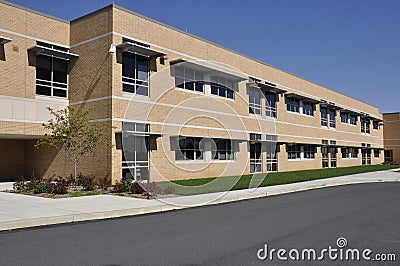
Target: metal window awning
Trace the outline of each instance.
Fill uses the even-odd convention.
[[[308,101],[314,103],[320,103],[320,100],[313,98],[309,96],[304,95],[296,93],[286,93],[285,96],[288,97],[294,98],[296,99]]]
[[[320,106],[325,107],[330,109],[341,110],[344,108],[338,106],[333,102],[328,101],[323,99],[321,99],[320,102]]]
[[[126,42],[116,46],[117,49],[119,49],[123,52],[127,52],[136,54],[141,55],[147,57],[153,58],[157,58],[163,56],[167,55],[166,54],[160,51],[152,49],[153,48],[142,46],[141,45],[134,43]]]
[[[213,75],[221,76],[226,78],[239,81],[246,80],[248,79],[248,76],[238,70],[233,68],[226,65],[219,64],[215,62],[207,61],[205,60],[191,61],[184,59],[178,59],[170,62],[171,65],[175,65],[179,64],[184,67],[187,67],[201,71],[209,73]]]
[[[158,137],[162,137],[163,135],[163,134],[155,132],[145,132],[129,131],[121,131],[123,132],[118,132],[124,134],[124,135],[135,136],[141,136]]]
[[[255,81],[253,82],[249,82],[247,83],[248,87],[253,88],[258,88],[261,90],[271,92],[277,94],[282,94],[286,92],[288,92],[287,91],[277,87],[276,85],[265,81],[266,82],[259,81]]]
[[[0,45],[3,45],[7,43],[12,41],[13,40],[5,37],[0,36]]]
[[[52,56],[63,59],[73,61],[77,60],[79,57],[79,55],[68,52],[66,52],[38,45],[27,50],[32,51],[37,55],[43,55]]]

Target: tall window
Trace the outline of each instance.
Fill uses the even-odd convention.
[[[341,122],[344,123],[348,123],[348,118],[349,118],[347,113],[343,112],[341,112]]]
[[[203,155],[200,149],[200,142],[201,138],[200,138],[186,137],[188,138],[180,139],[178,142],[179,146],[179,150],[175,152],[175,159],[178,160],[203,160]]]
[[[379,158],[380,156],[380,150],[376,149],[374,149],[374,158]]]
[[[300,113],[298,112],[300,112],[299,105],[299,100],[294,98],[288,97],[286,99],[287,111],[294,112]]]
[[[373,128],[374,130],[378,130],[379,128],[379,122],[377,121],[373,121]]]
[[[259,89],[249,89],[249,113],[254,114],[256,114],[260,115],[261,113],[261,93]]]
[[[336,120],[335,122],[336,116],[336,111],[334,110],[329,110],[329,124],[331,128],[335,128],[336,126]]]
[[[149,131],[149,125],[147,124],[126,123],[124,122],[122,126],[123,133],[122,136],[122,178],[126,179],[130,178],[134,180],[147,180],[148,176],[149,164],[149,137],[144,135]]]
[[[342,158],[349,158],[349,153],[348,148],[344,147],[341,148]]]
[[[122,54],[122,75],[123,91],[131,93],[135,93],[140,95],[149,96],[149,61],[148,57],[141,56],[136,54],[126,52]]]
[[[49,56],[41,55],[36,55],[36,94],[40,95],[53,96],[67,98],[68,82],[67,65],[68,61],[61,59]]]
[[[370,134],[370,120],[368,119],[366,119],[365,124],[365,133]]]
[[[310,116],[313,116],[314,114],[314,110],[313,112],[314,107],[313,103],[308,102],[304,101],[302,103],[303,110],[303,114]]]
[[[366,126],[365,119],[366,118],[362,118],[360,119],[361,129],[361,133],[366,133],[366,129],[365,124]]]
[[[320,108],[321,112],[321,126],[328,126],[327,108],[323,107]]]
[[[250,145],[250,173],[255,173],[262,172],[262,144],[260,143],[253,143],[251,144]]]
[[[175,69],[175,86],[179,88],[185,89],[193,91],[202,92],[204,91],[203,82],[203,73],[186,67],[177,66]]]
[[[221,77],[213,76],[211,78],[211,94],[217,95],[223,97],[232,99],[234,98],[233,83],[232,81]]]
[[[271,92],[267,92],[269,91],[265,92],[266,104],[266,116],[272,117],[276,117],[276,110],[277,112],[276,105],[276,94]]]
[[[217,160],[234,160],[234,152],[233,152],[231,140],[225,139],[216,139],[215,138],[216,150],[212,152],[214,153],[213,158]]]
[[[301,145],[295,144],[291,145],[288,145],[287,148],[288,159],[300,159],[301,157]]]
[[[304,158],[307,159],[314,159],[315,157],[316,149],[315,151],[315,146],[313,145],[303,145],[304,153]]]

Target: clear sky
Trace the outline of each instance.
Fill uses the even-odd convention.
[[[381,112],[391,112],[400,111],[400,1],[396,0],[250,0],[203,0],[199,1],[185,0],[114,0],[116,4],[226,47],[332,89],[379,107]],[[73,19],[112,3],[114,1],[100,0],[70,0],[66,1],[42,0],[11,0],[11,2],[67,20]]]

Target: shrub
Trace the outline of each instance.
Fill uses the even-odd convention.
[[[126,189],[126,185],[124,180],[122,180],[120,181],[115,184],[112,192],[115,193],[123,193],[127,191]]]
[[[133,179],[129,178],[125,180],[126,192],[131,193],[132,193],[132,180]]]
[[[44,183],[39,183],[39,185],[38,183],[34,189],[34,193],[36,194],[45,193],[47,192],[47,185]]]
[[[48,189],[48,192],[54,194],[67,194],[68,192],[69,182],[66,180],[59,177],[59,178],[53,181],[51,179],[47,181],[46,185]]]
[[[14,192],[15,191],[20,191],[25,190],[25,181],[26,181],[24,177],[20,176],[13,185]]]
[[[91,191],[96,189],[96,185],[95,178],[94,176],[87,176],[79,175],[78,179],[79,185],[81,185],[82,186],[84,191]]]
[[[99,179],[97,182],[98,187],[105,190],[109,188],[107,187],[109,187],[111,183],[108,177],[108,175],[104,177]]]
[[[135,182],[131,184],[131,192],[134,194],[142,194],[146,191],[145,190],[138,182]]]

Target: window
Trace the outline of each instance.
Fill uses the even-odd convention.
[[[257,140],[257,141],[261,140],[261,134],[254,133],[250,133],[250,140]]]
[[[329,124],[331,128],[335,128],[336,126],[336,120],[335,122],[336,116],[336,111],[334,110],[329,110]]]
[[[266,116],[272,117],[276,117],[276,110],[277,112],[276,105],[276,94],[271,92],[267,92],[269,91],[265,92],[266,104]]]
[[[380,150],[376,149],[374,149],[374,158],[379,158],[380,156]]]
[[[266,171],[269,172],[277,171],[277,153],[276,155],[277,149],[276,136],[271,136],[270,140],[271,139],[275,139],[275,141],[270,141],[266,142]],[[267,141],[269,136],[267,134]]]
[[[299,110],[299,100],[294,98],[287,97],[286,99],[287,111],[293,112],[297,112],[297,113],[301,112]]]
[[[319,109],[321,110],[321,126],[328,126],[327,110],[327,108],[323,108]]]
[[[377,121],[373,121],[373,129],[375,130],[379,130],[379,122]]]
[[[365,133],[365,119],[363,118],[362,117],[360,121],[361,125],[361,132],[364,133]]]
[[[200,142],[201,138],[186,137],[188,138],[179,139],[178,143],[179,145],[179,149],[175,154],[175,159],[178,160],[201,160],[203,159],[203,155],[200,149]]]
[[[341,150],[342,155],[342,159],[347,158],[349,158],[349,153],[348,148],[344,147],[342,147]]]
[[[203,82],[203,73],[189,68],[178,66],[176,67],[175,68],[175,85],[176,87],[184,89],[193,91],[202,92],[204,91]]]
[[[49,56],[41,55],[36,55],[36,94],[40,95],[53,96],[67,98],[68,82],[67,65],[68,61],[61,59]]]
[[[139,135],[129,134],[132,132],[144,133],[149,132],[149,125],[145,124],[141,124],[129,123],[123,122],[122,129],[123,132],[122,137],[122,178],[126,179],[130,178],[134,180],[148,180],[149,160],[149,137],[143,134],[143,136]]]
[[[349,151],[349,158],[355,159],[358,158],[358,149],[356,148],[350,148],[348,149]]]
[[[232,99],[234,98],[233,83],[232,81],[221,77],[212,76],[211,79],[211,94],[217,95],[223,97]]]
[[[232,144],[230,140],[222,139],[215,139],[216,150],[214,151],[213,152],[213,158],[217,160],[234,160],[234,153],[232,148]]]
[[[304,158],[307,159],[313,159],[315,158],[315,154],[316,150],[314,145],[305,145],[303,146],[304,152]]]
[[[297,144],[290,144],[292,145],[288,145],[287,148],[288,159],[300,159],[301,157],[301,146]]]
[[[124,92],[135,93],[140,95],[149,96],[149,59],[146,57],[131,53],[125,52],[122,55],[122,78],[123,90]]]
[[[348,123],[348,114],[347,113],[341,112],[341,122],[344,123]]]
[[[370,134],[370,120],[368,119],[366,119],[365,130],[366,133],[369,134]]]
[[[314,110],[313,112],[314,106],[313,104],[309,102],[303,101],[302,104],[303,110],[303,114],[310,116],[313,116],[314,114]]]
[[[256,114],[260,115],[261,113],[261,93],[259,89],[249,89],[249,113],[252,114]]]
[[[257,173],[262,172],[262,144],[260,143],[253,143],[251,144],[250,145],[250,173]]]
[[[357,123],[357,116],[355,115],[349,115],[350,123],[352,125],[356,125]]]

